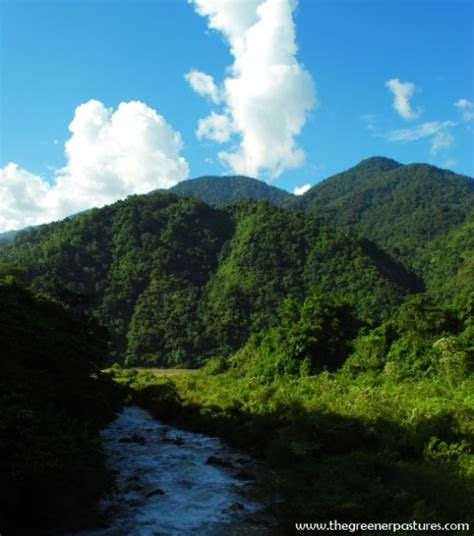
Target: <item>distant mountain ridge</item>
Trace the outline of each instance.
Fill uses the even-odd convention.
[[[265,182],[260,180],[244,176],[203,176],[182,181],[168,189],[157,189],[156,192],[167,193],[172,193],[181,196],[187,196],[194,197],[208,204],[215,205],[222,205],[235,203],[242,199],[246,199],[265,200],[274,205],[281,206],[296,196],[282,189],[269,185]],[[24,229],[19,229],[0,233],[0,246],[10,242],[19,231]],[[65,218],[72,218],[80,214],[86,213],[91,209],[87,209],[70,215]]]
[[[8,231],[0,233],[0,245],[4,244],[8,242],[13,239],[15,235],[20,231],[17,230],[10,230],[12,231]]]
[[[182,181],[167,190],[158,188],[157,192],[194,197],[208,204],[219,206],[235,203],[242,199],[265,200],[276,206],[283,206],[313,212],[326,217],[338,224],[353,227],[363,235],[373,240],[393,254],[411,262],[413,244],[408,244],[402,235],[407,222],[405,218],[416,211],[416,220],[431,220],[432,224],[420,230],[418,225],[410,225],[417,235],[418,242],[434,239],[463,222],[474,206],[472,199],[474,181],[467,177],[426,164],[403,164],[385,157],[372,157],[362,161],[354,167],[325,179],[315,185],[303,195],[298,196],[260,180],[244,176],[204,176]],[[0,245],[9,242],[19,230],[0,233]],[[385,223],[390,220],[389,230]]]
[[[195,197],[209,204],[220,205],[234,203],[241,199],[248,198],[259,200],[265,200],[275,205],[281,205],[295,197],[294,195],[286,191],[268,184],[262,181],[244,176],[204,176],[193,179],[191,179],[180,182],[166,191],[179,195],[183,195]]]

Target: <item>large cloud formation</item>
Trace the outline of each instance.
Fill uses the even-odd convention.
[[[65,145],[66,166],[56,172],[52,183],[11,163],[0,171],[0,231],[19,228],[58,219],[93,206],[102,206],[134,193],[144,193],[157,188],[169,188],[189,175],[189,166],[180,153],[183,144],[179,133],[175,132],[162,116],[142,102],[122,102],[115,111],[95,99],[76,107],[74,118],[69,127],[72,135]]]
[[[227,76],[219,86],[210,75],[194,69],[185,76],[196,93],[207,97],[215,104],[220,106],[218,113],[214,111],[198,122],[197,135],[199,139],[207,138],[219,143],[231,142],[234,135],[239,137],[239,143],[230,150],[218,152],[221,162],[235,173],[258,177],[262,172],[270,178],[275,178],[287,169],[301,165],[305,157],[304,151],[296,145],[295,138],[301,131],[306,121],[306,115],[315,103],[315,89],[311,76],[296,59],[297,50],[293,12],[297,4],[296,0],[247,0],[243,3],[219,0],[189,0],[194,6],[198,14],[207,18],[209,27],[222,33],[229,46],[235,62],[226,70]]]

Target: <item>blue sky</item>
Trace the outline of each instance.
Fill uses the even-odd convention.
[[[385,155],[403,163],[426,162],[472,176],[474,172],[473,150],[474,88],[474,4],[469,1],[347,0],[240,0],[236,2],[213,2],[209,0],[55,0],[1,0],[0,157],[0,230],[56,219],[89,206],[104,204],[127,195],[169,185],[185,178],[209,174],[240,173],[255,176],[287,190],[315,183],[372,155]]]

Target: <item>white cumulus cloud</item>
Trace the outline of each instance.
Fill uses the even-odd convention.
[[[196,131],[196,134],[199,139],[207,138],[215,141],[221,143],[227,142],[233,133],[233,126],[228,115],[224,114],[218,114],[213,112],[208,116],[198,121],[198,127]]]
[[[464,121],[470,121],[474,120],[474,104],[466,98],[462,98],[453,104],[462,112],[462,117]]]
[[[56,170],[52,183],[39,176],[28,172],[12,162],[0,171],[0,231],[51,221],[94,206],[102,206],[131,194],[144,193],[157,188],[167,188],[186,178],[189,172],[188,162],[180,155],[182,147],[181,137],[155,110],[138,101],[122,102],[115,111],[95,99],[77,107],[73,120],[69,126],[71,136],[65,145],[66,164],[62,169]]]
[[[311,187],[311,184],[305,184],[299,187],[295,187],[293,191],[293,194],[298,195],[296,196],[302,195],[308,191]]]
[[[3,168],[0,168],[0,232],[23,227],[46,221],[42,219],[47,210],[46,201],[51,193],[51,186],[40,177],[20,168],[16,163],[10,163]]]
[[[217,86],[211,76],[197,71],[192,71],[185,76],[196,93],[210,97],[213,102],[221,104],[221,109],[199,121],[197,132],[199,138],[207,138],[220,143],[232,141],[233,135],[238,137],[238,143],[229,149],[218,152],[221,162],[237,174],[258,176],[263,173],[273,179],[287,169],[301,165],[305,157],[304,151],[296,145],[295,138],[301,131],[306,121],[306,115],[315,103],[315,90],[312,78],[296,58],[297,50],[293,14],[297,0],[248,0],[239,2],[216,0],[189,0],[194,6],[198,14],[207,18],[209,27],[220,32],[228,43],[235,62],[226,71],[226,77],[221,85]]]
[[[399,115],[405,119],[414,119],[420,115],[420,111],[413,110],[410,103],[410,100],[415,91],[415,84],[408,82],[401,82],[398,78],[389,80],[384,85],[390,90],[394,97],[393,103],[393,107]]]

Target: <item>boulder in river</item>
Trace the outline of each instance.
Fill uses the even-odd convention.
[[[164,442],[173,444],[177,446],[182,446],[184,443],[183,439],[181,437],[171,438],[163,437],[162,440]]]
[[[118,440],[119,443],[134,443],[141,444],[141,445],[145,444],[145,439],[141,436],[137,435],[139,434],[134,433],[132,436],[128,437],[123,437]]]
[[[132,499],[128,499],[126,502],[126,504],[133,507],[142,506],[145,504],[145,501],[141,499],[137,499],[133,498]]]
[[[240,511],[245,509],[244,505],[238,502],[235,502],[228,507],[227,510],[232,511]]]
[[[234,467],[231,461],[227,459],[221,458],[214,456],[209,456],[206,461],[206,464],[218,465],[219,466],[229,468],[234,468]]]
[[[158,495],[165,495],[165,492],[160,488],[155,488],[146,493],[146,498],[149,498]]]

